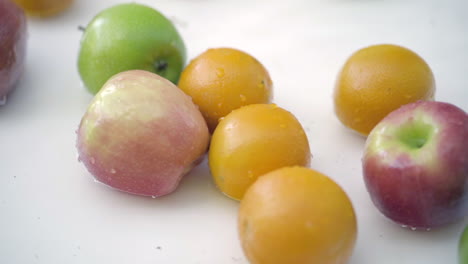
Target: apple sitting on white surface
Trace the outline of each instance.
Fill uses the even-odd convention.
[[[95,94],[111,76],[123,71],[137,69],[153,72],[176,84],[186,61],[186,52],[184,42],[172,22],[159,12],[151,7],[135,3],[127,3],[110,7],[97,14],[87,26],[81,41],[81,46],[78,59],[78,68],[82,81],[91,93]]]
[[[23,10],[10,0],[0,0],[0,104],[4,104],[8,93],[13,90],[20,77],[24,70],[24,64],[26,51],[27,33],[27,27],[25,15]]]
[[[77,147],[80,159],[95,178],[102,183],[122,191],[139,195],[157,197],[171,193],[175,190],[184,174],[190,171],[199,159],[206,151],[209,139],[208,127],[200,112],[189,97],[169,81],[153,73],[140,70],[132,70],[117,74],[107,81],[100,91],[95,96],[81,121],[77,134]]]
[[[417,229],[428,229],[442,226],[456,221],[468,215],[468,115],[461,109],[449,103],[430,101],[419,101],[401,107],[388,115],[373,129],[367,139],[363,159],[363,170],[366,187],[374,204],[385,216],[402,225]]]

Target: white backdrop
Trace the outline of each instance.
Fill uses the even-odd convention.
[[[236,228],[237,203],[225,197],[215,188],[205,162],[186,177],[176,192],[160,199],[142,198],[115,191],[95,182],[77,158],[75,147],[75,130],[92,96],[81,85],[76,65],[81,32],[77,30],[78,25],[85,25],[102,9],[123,1],[76,0],[75,6],[60,16],[43,20],[29,19],[29,37],[26,71],[17,89],[0,110],[0,264],[40,263],[49,264],[96,263],[209,264],[248,263],[241,251]],[[424,58],[433,70],[437,84],[436,99],[452,103],[468,112],[468,76],[466,72],[468,57],[468,1],[412,0],[294,0],[288,1],[169,0],[141,1],[156,8],[173,20],[184,38],[190,59],[209,48],[224,46],[242,49],[259,59],[269,71],[274,83],[275,103],[296,115],[306,129],[313,155],[311,167],[329,175],[343,187],[352,200],[357,214],[359,227],[358,239],[351,264],[428,264],[455,263],[458,238],[468,219],[432,232],[415,232],[401,228],[387,220],[373,207],[363,183],[360,160],[365,139],[344,128],[333,114],[332,94],[335,78],[340,67],[353,51],[372,44],[391,43],[406,46]]]

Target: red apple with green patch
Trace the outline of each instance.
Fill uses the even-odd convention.
[[[183,176],[193,168],[199,158],[203,156],[206,151],[209,138],[208,127],[200,112],[190,98],[168,80],[150,72],[139,70],[132,70],[117,74],[107,81],[100,91],[95,96],[82,119],[77,132],[77,146],[80,159],[95,178],[103,183],[119,190],[139,195],[156,197],[168,194],[175,190]]]
[[[26,49],[27,33],[27,27],[25,15],[23,10],[10,0],[0,0],[0,104],[5,103],[7,94],[13,90],[21,75],[23,73]]]
[[[367,139],[363,159],[363,171],[366,187],[375,206],[386,216],[399,224],[413,228],[424,229],[439,227],[457,221],[468,215],[468,114],[461,109],[449,103],[430,101],[420,101],[411,104],[405,105],[394,111],[386,117],[372,130]]]

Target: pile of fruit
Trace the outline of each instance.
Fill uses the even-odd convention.
[[[302,126],[292,113],[273,103],[273,83],[266,68],[252,56],[235,48],[210,48],[186,64],[186,48],[182,38],[170,20],[151,7],[131,3],[113,6],[96,15],[84,30],[78,60],[78,70],[84,84],[94,97],[79,125],[76,144],[80,160],[97,180],[120,191],[156,198],[173,192],[183,177],[207,157],[214,183],[225,196],[241,201],[238,216],[238,231],[243,250],[252,264],[317,263],[346,263],[352,255],[357,237],[357,221],[352,203],[342,188],[327,176],[310,168],[311,153],[307,136]],[[345,63],[338,75],[333,99],[337,118],[349,129],[367,137],[362,163],[364,180],[371,199],[380,212],[398,224],[414,229],[428,230],[459,221],[468,215],[468,115],[461,109],[449,103],[434,101],[435,83],[431,69],[421,57],[406,48],[394,45],[374,45],[355,52]],[[24,57],[26,24],[23,12],[9,0],[0,0],[0,10],[7,15],[0,18],[0,26],[13,32],[5,33],[17,37],[5,39],[0,31],[0,69],[0,98],[12,90],[22,71]],[[467,230],[460,241],[460,263],[468,263]],[[7,61],[5,54],[16,59]],[[43,14],[59,12],[51,9]],[[17,1],[20,5],[29,1]]]

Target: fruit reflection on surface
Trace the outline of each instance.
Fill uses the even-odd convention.
[[[209,152],[209,165],[216,184],[222,192],[233,199],[240,200],[249,186],[261,175],[278,168],[297,165],[304,166],[309,166],[311,156],[307,137],[300,123],[291,113],[273,104],[253,104],[235,110],[226,116],[220,123],[213,134]]]
[[[287,263],[302,264],[318,263],[323,264],[343,264],[347,263],[353,251],[357,235],[357,223],[353,207],[347,195],[336,183],[326,176],[316,171],[301,167],[287,167],[273,171],[262,176],[250,187],[240,205],[238,220],[238,229],[243,250],[251,264],[283,264]]]

